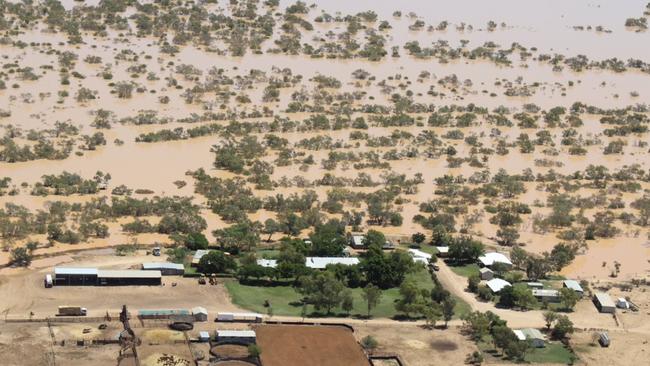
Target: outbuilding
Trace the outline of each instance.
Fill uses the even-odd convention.
[[[96,285],[98,280],[98,270],[95,268],[67,267],[54,267],[54,284],[58,286],[65,285],[77,286],[90,285]]]
[[[198,307],[198,306],[191,309],[194,320],[200,322],[204,322],[208,320],[208,310],[203,307]]]
[[[518,330],[513,330],[513,332],[517,338],[521,341],[529,341],[533,347],[537,348],[541,348],[545,347],[545,340],[543,335],[538,329],[532,328],[525,328]]]
[[[572,290],[581,297],[584,295],[584,291],[578,281],[574,280],[564,280],[563,283],[563,287],[568,288]]]
[[[337,264],[348,265],[356,265],[360,263],[359,258],[353,257],[306,257],[306,267],[313,269],[325,269],[327,265],[333,265]]]
[[[183,264],[166,262],[150,262],[142,264],[142,270],[156,270],[160,271],[162,275],[183,275],[185,271]]]
[[[511,285],[509,282],[499,278],[494,278],[486,282],[486,284],[490,289],[493,293],[497,293],[501,291],[502,289]]]
[[[440,257],[445,257],[448,255],[449,251],[449,247],[447,246],[436,246],[437,254]]]
[[[597,293],[593,296],[592,300],[594,304],[601,313],[615,313],[616,308],[615,304],[608,294],[604,293]]]
[[[127,285],[140,285],[157,286],[162,284],[162,273],[158,270],[145,271],[137,270],[98,270],[98,285],[108,285],[112,286]]]
[[[194,254],[192,258],[191,265],[194,266],[198,266],[200,259],[204,256],[209,253],[209,250],[198,249]]]
[[[249,344],[254,344],[256,341],[256,335],[255,331],[251,330],[216,330],[216,339],[218,343],[226,343]]]
[[[480,279],[483,280],[490,280],[494,278],[494,272],[490,269],[486,267],[484,267],[479,269]]]
[[[490,267],[497,263],[501,263],[508,266],[512,266],[512,262],[504,254],[496,252],[489,252],[478,258],[480,264],[484,267]]]
[[[536,288],[532,289],[532,291],[533,296],[534,296],[540,301],[555,302],[559,302],[560,300],[559,290],[549,289],[541,289]]]
[[[199,336],[198,338],[200,342],[209,342],[210,338],[209,332],[205,331],[201,331],[199,332]]]
[[[365,249],[366,247],[364,241],[364,236],[359,234],[352,234],[350,238],[350,246],[355,249]]]

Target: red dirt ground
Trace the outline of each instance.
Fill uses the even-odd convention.
[[[257,343],[261,349],[261,361],[264,366],[302,366],[306,365],[315,366],[369,366],[370,364],[362,349],[355,339],[351,331],[343,327],[332,326],[286,325],[262,325],[256,328]]]

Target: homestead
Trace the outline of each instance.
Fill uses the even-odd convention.
[[[545,347],[545,340],[543,335],[538,329],[532,328],[525,328],[521,329],[512,330],[519,341],[529,341],[532,347],[539,348]]]
[[[56,286],[94,286],[98,285],[103,286],[138,285],[159,286],[162,282],[162,273],[158,270],[151,270],[147,271],[137,270],[101,270],[94,268],[56,267],[54,268],[54,281]]]

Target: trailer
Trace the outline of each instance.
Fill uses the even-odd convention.
[[[228,322],[250,322],[261,323],[263,319],[263,315],[256,313],[240,313],[222,312],[218,312],[217,315],[217,321]]]
[[[59,306],[57,316],[86,316],[87,314],[87,309],[83,307],[75,306],[69,306],[65,305],[63,306]]]

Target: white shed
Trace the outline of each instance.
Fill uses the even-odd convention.
[[[486,282],[486,284],[490,289],[493,293],[497,293],[501,291],[502,289],[511,285],[510,283],[502,279],[498,278],[494,278]]]
[[[615,304],[608,294],[604,293],[595,293],[592,300],[594,304],[601,313],[614,313],[616,308]]]
[[[192,309],[192,314],[193,316],[195,321],[199,322],[203,322],[208,320],[208,310],[203,307],[198,306],[193,308]]]

